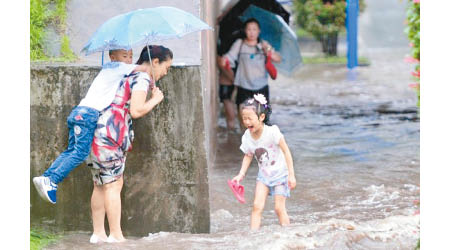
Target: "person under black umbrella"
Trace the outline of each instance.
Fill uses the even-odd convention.
[[[266,41],[259,39],[260,29],[259,23],[255,18],[250,18],[244,23],[246,36],[245,39],[239,39],[235,41],[228,52],[224,54],[220,63],[220,67],[225,68],[237,67],[235,77],[233,82],[237,89],[236,103],[238,108],[238,118],[240,119],[241,129],[244,128],[240,114],[240,105],[247,99],[258,93],[262,94],[269,99],[268,73],[265,66],[266,58],[270,53],[272,62],[281,62],[281,56],[273,50],[272,46]]]

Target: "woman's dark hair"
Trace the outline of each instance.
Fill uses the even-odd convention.
[[[249,23],[256,23],[259,29],[260,29],[260,24],[258,20],[254,18],[251,18],[247,19],[244,23],[244,29],[246,28]],[[260,43],[261,41],[261,40],[259,36],[258,35],[257,42]],[[244,30],[243,34],[245,38],[246,36],[246,34]]]
[[[267,103],[266,104],[262,104],[259,102],[254,98],[249,98],[245,100],[243,104],[243,108],[252,108],[256,113],[258,117],[259,118],[261,114],[265,114],[265,118],[263,122],[268,125],[272,125],[269,122],[270,116],[272,112],[271,106]]]
[[[256,23],[258,27],[259,28],[260,28],[260,24],[258,20],[255,18],[251,18],[247,19],[244,23],[244,28],[246,28],[247,24],[252,23]]]
[[[171,50],[163,46],[159,45],[148,45],[149,48],[152,60],[156,58],[158,58],[160,62],[160,63],[166,61],[170,59],[173,59],[173,54]],[[140,65],[145,62],[149,62],[149,57],[147,47],[145,46],[142,50],[140,54],[140,56],[136,64]]]

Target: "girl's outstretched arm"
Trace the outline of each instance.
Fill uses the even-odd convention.
[[[294,189],[296,186],[296,180],[293,165],[293,161],[292,156],[290,152],[289,148],[283,136],[280,140],[279,145],[284,154],[286,160],[288,171],[288,184],[290,188],[290,189]]]
[[[245,154],[243,160],[242,164],[241,169],[238,175],[233,178],[232,181],[235,181],[240,182],[245,176],[247,170],[250,165],[253,158],[253,156],[249,154]]]

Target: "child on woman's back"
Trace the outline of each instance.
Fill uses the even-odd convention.
[[[296,180],[294,172],[292,156],[284,138],[279,129],[276,125],[270,126],[266,125],[269,119],[271,112],[271,108],[267,103],[266,98],[261,94],[256,94],[253,98],[247,99],[242,110],[242,119],[244,124],[247,129],[242,137],[242,143],[240,148],[245,154],[239,174],[234,177],[232,181],[241,182],[254,156],[258,162],[259,169],[256,186],[255,195],[251,217],[251,229],[257,229],[260,227],[262,212],[264,208],[266,197],[270,195],[275,197],[275,211],[282,226],[290,224],[285,205],[286,198],[290,196],[290,189],[294,189],[296,185]]]
[[[132,51],[120,50],[111,50],[109,54],[111,62],[104,64],[101,70],[92,83],[85,97],[72,111],[67,119],[69,134],[68,146],[66,150],[60,154],[50,167],[46,170],[42,176],[34,177],[33,182],[40,196],[44,199],[54,204],[56,203],[56,198],[57,184],[61,182],[72,170],[83,162],[87,157],[90,151],[93,138],[100,112],[111,104],[115,96],[115,94],[123,77],[135,71],[146,71],[141,65],[131,64],[132,60]]]

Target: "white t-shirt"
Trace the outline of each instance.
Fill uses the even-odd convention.
[[[269,185],[273,181],[278,180],[281,178],[288,176],[288,171],[286,161],[283,152],[279,146],[279,142],[283,137],[277,125],[268,126],[264,124],[264,128],[261,137],[257,140],[252,138],[249,130],[247,129],[242,137],[242,143],[240,148],[245,154],[254,155],[254,156],[258,163],[259,169],[258,177],[264,184]]]
[[[86,95],[79,104],[79,106],[84,106],[96,109],[96,110],[101,111],[110,105],[114,98],[120,83],[124,76],[128,75],[138,66],[134,64],[128,64],[121,62],[110,62],[103,65],[102,69],[96,77],[90,87]]]

